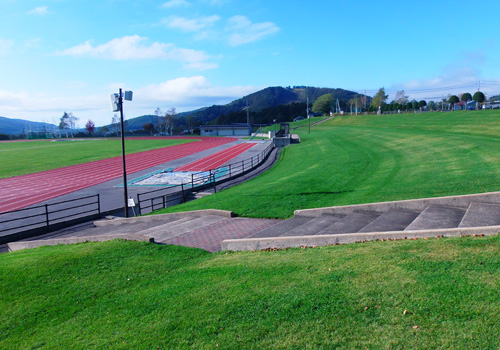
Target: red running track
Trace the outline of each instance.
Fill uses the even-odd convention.
[[[222,165],[233,158],[249,149],[255,145],[255,143],[242,143],[234,146],[228,149],[219,152],[188,164],[177,168],[173,171],[204,171],[216,168]]]
[[[122,156],[112,158],[60,168],[36,173],[0,179],[0,213],[19,209],[54,198],[118,178],[123,175],[122,164]],[[186,139],[196,139],[201,141],[132,154],[126,156],[127,175],[140,171],[215,147],[238,140],[230,138],[182,137]]]

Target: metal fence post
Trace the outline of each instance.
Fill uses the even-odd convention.
[[[137,194],[137,203],[139,216],[143,215],[142,214],[140,200],[139,194]]]
[[[184,190],[183,183],[181,183],[182,199],[182,203],[185,203],[185,194]]]
[[[97,194],[97,198],[98,210],[98,217],[101,218],[100,202],[100,196],[101,195]]]
[[[231,164],[229,164],[229,178],[231,178]]]
[[[51,232],[50,231],[49,214],[48,208],[48,204],[43,205],[45,206],[46,225],[47,233]]]

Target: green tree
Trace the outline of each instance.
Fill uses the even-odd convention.
[[[99,133],[102,134],[106,134],[109,130],[110,129],[106,126],[103,126],[99,128]]]
[[[452,104],[453,108],[452,109],[454,112],[455,108],[455,104],[459,102],[459,100],[458,96],[454,95],[453,95],[449,97],[448,102],[448,103]]]
[[[423,108],[423,107],[427,106],[427,102],[424,100],[420,100],[418,103],[419,108]]]
[[[358,95],[356,95],[348,101],[351,107],[351,114],[353,109],[354,108],[356,116],[362,105],[362,98]]]
[[[415,100],[413,100],[411,101],[412,107],[413,110],[417,110],[419,107],[419,103]]]
[[[334,96],[330,93],[319,96],[318,98],[317,98],[312,107],[312,111],[315,113],[321,113],[327,115],[329,114],[331,110],[331,106],[333,105],[334,101]]]
[[[176,108],[173,107],[166,112],[164,117],[165,125],[165,132],[169,132],[169,135],[173,135],[173,130],[177,120],[177,117]]]
[[[186,126],[190,133],[192,134],[194,130],[195,126],[195,119],[192,115],[188,115],[185,119],[186,123]]]
[[[465,102],[464,109],[466,110],[468,109],[467,106],[468,101],[471,101],[472,100],[472,96],[471,94],[467,92],[467,93],[462,94],[461,98],[462,99],[460,100]]]
[[[481,91],[477,91],[473,96],[472,98],[476,103],[476,109],[479,109],[479,104],[483,103],[485,100],[485,96]]]
[[[384,88],[380,88],[375,96],[373,97],[371,105],[375,108],[377,109],[385,104],[387,100],[388,96],[387,94],[386,96],[385,90]]]

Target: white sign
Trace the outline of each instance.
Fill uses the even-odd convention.
[[[133,198],[129,198],[128,201],[128,207],[135,207],[135,203]]]

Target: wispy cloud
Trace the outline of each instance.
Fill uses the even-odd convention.
[[[229,102],[235,99],[259,90],[259,88],[252,86],[237,86],[227,87],[213,86],[207,78],[203,76],[194,76],[190,77],[182,77],[155,84],[148,85],[138,90],[135,94],[143,99],[145,104],[150,106],[161,104],[177,104],[176,107],[185,110],[188,108],[198,108],[203,106]]]
[[[27,14],[40,16],[46,15],[49,13],[48,8],[47,6],[39,6],[41,7],[37,7],[27,12],[29,13]]]
[[[183,0],[171,0],[162,4],[160,7],[169,9],[172,8],[187,7],[192,5],[187,1]]]
[[[176,107],[178,111],[186,111],[216,104],[225,104],[261,89],[261,87],[247,86],[214,86],[205,76],[192,76],[190,77],[182,77],[142,87],[130,87],[123,83],[115,83],[108,86],[109,92],[116,92],[119,88],[132,89],[134,93],[134,101],[126,106],[126,117],[129,118],[152,113],[156,107],[167,108]],[[54,96],[46,93],[36,94],[23,91],[16,92],[4,90],[0,90],[0,108],[7,117],[41,121],[41,117],[45,117],[47,122],[57,124],[64,111],[70,111],[82,121],[90,119],[100,126],[110,123],[112,115],[109,106],[109,93],[94,95],[79,95],[78,91],[85,86],[86,82],[70,82],[71,91],[78,95]]]
[[[213,16],[208,16],[195,19],[188,19],[183,17],[173,16],[169,18],[163,20],[163,23],[167,26],[171,28],[178,29],[188,32],[196,32],[207,28],[212,26],[216,22],[220,20],[220,17],[216,15],[211,15]]]
[[[207,3],[213,6],[221,6],[225,4],[230,2],[232,0],[202,0],[202,1]]]
[[[217,64],[208,61],[212,58],[203,51],[176,47],[175,44],[155,42],[147,44],[147,38],[135,35],[112,39],[107,43],[97,46],[93,46],[90,40],[84,43],[56,53],[62,55],[81,57],[87,57],[120,60],[160,59],[165,60],[171,60],[181,62],[185,68],[202,70],[206,69],[217,68]]]
[[[8,54],[11,50],[14,44],[14,42],[15,41],[11,40],[0,38],[0,56],[2,56]]]
[[[226,30],[230,33],[229,40],[229,44],[233,46],[237,46],[261,40],[278,32],[280,29],[275,23],[271,22],[253,23],[245,16],[238,15],[230,18],[226,27]]]

